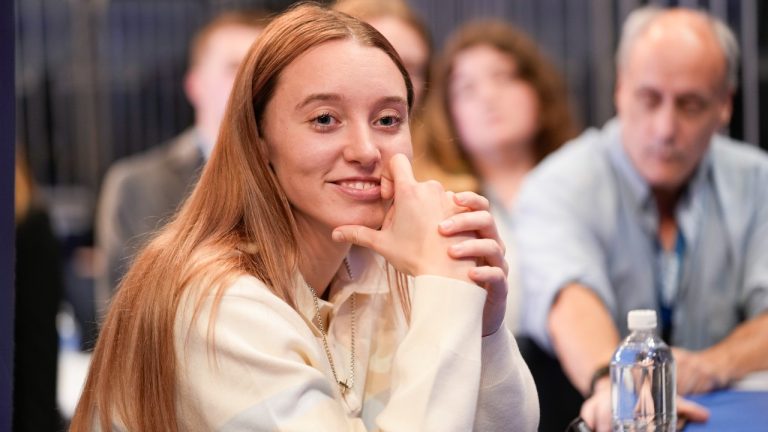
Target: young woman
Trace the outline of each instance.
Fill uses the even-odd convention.
[[[406,70],[390,45],[375,29],[343,14],[303,4],[275,19],[254,44],[238,73],[217,144],[195,190],[176,216],[138,256],[115,297],[99,339],[86,386],[71,427],[73,431],[118,428],[133,431],[162,430],[496,430],[534,430],[538,422],[538,404],[530,375],[509,332],[503,326],[506,286],[503,252],[485,199],[473,193],[450,194],[435,182],[419,183],[414,179],[408,157],[411,148],[408,121],[413,92]]]
[[[507,258],[510,268],[507,318],[506,323],[514,331],[518,327],[520,305],[511,215],[518,189],[525,176],[536,164],[570,138],[575,132],[563,83],[556,70],[544,57],[529,37],[502,21],[478,21],[464,25],[450,37],[432,75],[434,80],[426,110],[426,142],[439,164],[452,174],[469,175],[476,179],[479,189],[490,198],[494,215],[499,223],[500,234],[507,246]]]

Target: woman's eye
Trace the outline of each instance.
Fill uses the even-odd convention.
[[[333,127],[339,123],[334,116],[330,113],[322,113],[312,118],[310,122],[315,128],[322,129],[328,129]]]
[[[326,113],[320,115],[315,118],[315,122],[321,125],[331,125],[333,119],[331,115]]]
[[[387,115],[389,116],[384,116],[380,118],[379,117],[378,124],[385,127],[392,127],[397,125],[400,123],[400,119],[398,116],[392,115]]]

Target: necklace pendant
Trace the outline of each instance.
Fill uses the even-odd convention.
[[[348,383],[348,379],[344,380],[337,380],[338,385],[339,384],[341,391],[342,395],[346,394],[346,393],[351,387]]]

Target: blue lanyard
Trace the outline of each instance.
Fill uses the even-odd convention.
[[[666,342],[671,343],[672,327],[672,322],[677,294],[682,277],[682,269],[684,256],[686,247],[684,237],[679,226],[678,227],[676,241],[673,253],[666,253],[658,242],[657,243],[658,276],[657,283],[657,302],[659,307],[662,337]]]

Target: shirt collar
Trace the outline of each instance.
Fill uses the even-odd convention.
[[[349,274],[343,262],[339,268],[330,286],[330,297],[328,301],[318,297],[318,304],[324,323],[328,323],[328,317],[334,315],[345,302],[355,293],[359,295],[372,295],[386,293],[390,290],[386,279],[387,272],[392,270],[383,258],[369,249],[356,246],[352,246],[346,258],[349,265]],[[296,291],[295,296],[298,310],[308,322],[312,322],[316,313],[313,296],[302,275],[298,271],[295,278]]]

